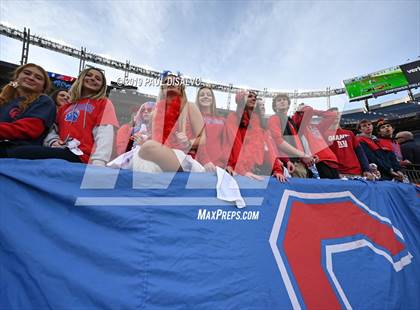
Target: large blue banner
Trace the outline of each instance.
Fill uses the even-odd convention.
[[[57,160],[33,161],[3,159],[0,165],[0,309],[162,309],[288,309],[293,308],[420,309],[420,192],[413,185],[385,182],[292,179],[283,185],[272,178],[260,183],[239,177],[238,182],[248,207],[241,209],[216,199],[216,176],[208,174],[142,174],[68,163]]]

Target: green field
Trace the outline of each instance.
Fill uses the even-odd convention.
[[[344,83],[349,99],[354,99],[360,97],[364,97],[376,93],[397,88],[408,85],[408,82],[400,68],[394,68],[391,70],[386,70],[363,77],[360,79],[345,80]]]

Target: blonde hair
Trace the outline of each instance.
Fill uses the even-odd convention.
[[[76,80],[73,84],[69,91],[70,98],[70,102],[74,102],[82,98],[83,83],[84,79],[89,71],[94,70],[99,71],[102,77],[102,85],[100,89],[96,94],[87,96],[87,98],[96,99],[101,99],[106,97],[106,89],[107,85],[105,75],[102,70],[94,67],[90,67],[85,69],[81,72]]]
[[[33,67],[38,69],[41,73],[44,78],[44,86],[41,92],[34,92],[28,96],[25,96],[25,99],[20,103],[19,108],[24,111],[36,100],[43,94],[45,94],[49,89],[51,85],[50,80],[46,71],[40,66],[33,63],[29,63],[24,65],[19,66],[13,73],[12,78],[12,82],[8,84],[3,87],[0,93],[0,106],[4,105],[8,102],[18,97],[19,97],[18,89],[20,85],[13,85],[13,81],[15,81],[21,72],[25,69],[29,67]]]
[[[202,111],[202,107],[199,103],[199,95],[201,90],[205,89],[209,89],[211,93],[212,98],[211,113],[212,116],[216,116],[217,115],[216,106],[216,101],[215,96],[213,90],[209,87],[205,86],[201,86],[198,90],[196,97],[196,101],[195,102],[196,105],[199,109],[201,113]]]

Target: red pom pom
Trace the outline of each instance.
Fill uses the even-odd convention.
[[[179,96],[177,96],[170,99],[164,99],[158,102],[156,105],[155,117],[153,123],[152,139],[161,143],[169,145],[177,142],[175,135],[174,135],[178,128],[174,128],[180,115],[181,107],[181,100]]]

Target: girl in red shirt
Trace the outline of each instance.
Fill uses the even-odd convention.
[[[225,138],[226,144],[231,150],[226,169],[228,173],[235,175],[238,173],[257,180],[261,180],[261,177],[253,173],[256,165],[262,165],[264,161],[264,144],[270,147],[269,153],[273,154],[270,159],[273,170],[273,174],[279,181],[283,182],[287,179],[283,175],[283,167],[273,148],[273,143],[266,143],[266,135],[261,127],[261,116],[259,108],[256,104],[256,93],[249,91],[242,91],[237,93],[235,98],[237,105],[236,112],[229,113],[226,123]]]
[[[271,135],[277,147],[282,159],[286,164],[288,170],[293,177],[297,177],[306,178],[308,175],[308,171],[307,166],[314,164],[315,159],[312,155],[305,153],[301,139],[298,134],[298,128],[291,118],[287,115],[290,105],[290,98],[285,94],[279,94],[273,98],[272,105],[272,109],[276,113],[269,118],[267,126],[267,130]]]
[[[326,112],[314,110],[313,108],[305,105],[301,105],[299,110],[294,114],[292,118],[294,122],[301,131],[302,133],[301,138],[305,148],[305,141],[307,142],[306,147],[316,158],[315,164],[321,178],[325,178],[336,179],[340,178],[338,170],[338,161],[336,156],[332,150],[329,147],[325,139],[326,130],[335,122],[336,116],[336,112]],[[323,118],[321,122],[317,125],[311,123],[312,118],[315,114]]]
[[[121,126],[117,132],[116,141],[116,147],[117,155],[120,155],[133,149],[137,145],[141,145],[147,140],[151,137],[151,122],[152,114],[155,108],[155,102],[151,101],[142,104],[138,110],[133,113],[132,121],[128,123]]]
[[[217,115],[216,108],[216,100],[213,92],[210,88],[203,86],[198,91],[196,99],[196,104],[202,114],[205,125],[206,143],[198,148],[197,153],[203,160],[208,162],[204,166],[207,171],[215,171],[217,166],[222,167],[226,167],[227,157],[227,150],[225,150],[223,140],[223,135],[225,123],[225,119]]]
[[[164,171],[187,171],[204,172],[205,170],[198,162],[194,160],[195,154],[193,150],[197,149],[199,145],[205,144],[204,123],[199,109],[194,105],[188,102],[185,91],[185,86],[181,77],[170,73],[165,75],[162,80],[161,92],[152,119],[152,138],[144,143],[140,148],[139,155],[142,159],[153,162],[159,166]]]
[[[106,96],[106,79],[102,70],[95,68],[87,68],[81,72],[69,91],[70,95],[70,102],[64,105],[58,110],[57,117],[58,132],[49,134],[44,144],[54,148],[61,148],[78,156],[80,162],[103,166],[109,161],[112,155],[114,138],[114,127],[119,127],[112,102]]]

